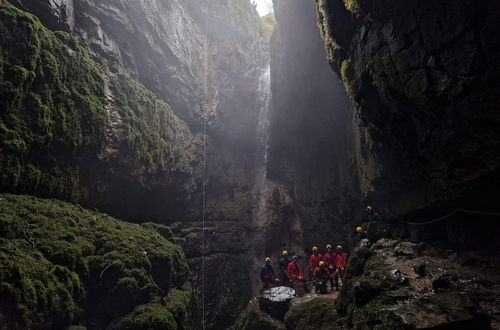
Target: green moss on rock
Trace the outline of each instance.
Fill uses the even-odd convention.
[[[266,313],[260,310],[257,300],[255,300],[250,302],[246,309],[240,313],[237,320],[231,329],[232,330],[276,330],[284,328],[281,322],[273,319]]]
[[[74,198],[78,197],[78,171],[71,166],[61,164],[54,161],[58,153],[73,155],[77,152],[96,152],[104,139],[106,126],[108,121],[104,104],[104,83],[100,71],[74,39],[62,33],[53,34],[43,27],[37,18],[2,2],[0,6],[0,100],[0,148],[1,152],[0,165],[2,169],[1,181],[2,187],[13,189],[20,186],[35,189],[42,184],[47,193],[64,195]],[[30,162],[36,155],[44,160],[37,164]]]
[[[120,319],[125,315],[145,304],[144,310],[154,301],[162,301],[164,308],[168,310],[178,329],[185,329],[189,321],[191,289],[185,285],[189,271],[184,253],[180,247],[167,240],[158,231],[146,227],[122,222],[104,214],[86,210],[78,206],[55,200],[46,200],[26,196],[0,195],[0,296],[0,318],[3,322],[0,329],[23,328],[64,328],[74,324],[105,326]]]
[[[55,197],[71,201],[87,200],[91,192],[101,192],[125,177],[143,189],[152,186],[146,180],[156,174],[162,174],[166,185],[171,183],[170,173],[190,175],[197,156],[196,143],[185,122],[178,118],[166,103],[128,76],[112,74],[108,69],[95,63],[75,38],[64,32],[52,32],[45,28],[37,18],[2,1],[0,8],[0,181],[3,191],[34,194],[46,197]],[[82,180],[91,170],[94,180]]]
[[[291,308],[285,316],[285,323],[287,329],[315,330],[319,329],[323,330],[332,329],[339,329],[336,325],[339,320],[336,312],[335,311],[335,300],[324,298],[318,298],[308,302]]]

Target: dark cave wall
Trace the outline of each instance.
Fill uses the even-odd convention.
[[[359,208],[359,193],[354,161],[353,128],[353,107],[337,74],[331,71],[326,58],[326,54],[316,21],[316,12],[313,2],[299,0],[289,1],[275,0],[274,5],[277,24],[271,42],[272,100],[270,160],[268,168],[268,178],[284,183],[292,197],[296,211],[301,220],[305,245],[325,243],[338,238],[337,225],[351,221]]]
[[[316,0],[320,28],[327,48],[329,60],[333,70],[341,74],[344,84],[356,106],[355,115],[359,130],[355,133],[357,170],[364,199],[396,215],[407,214],[419,209],[428,210],[418,214],[431,217],[460,207],[487,210],[495,208],[498,191],[500,156],[499,68],[500,52],[500,4],[496,1],[364,1]]]

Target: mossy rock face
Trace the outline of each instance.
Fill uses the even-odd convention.
[[[308,302],[291,308],[285,316],[286,329],[308,330],[323,329],[321,330],[334,329],[339,329],[336,325],[339,321],[339,319],[335,310],[335,300],[324,298],[318,298]]]
[[[136,318],[150,320],[154,324],[165,321],[155,317],[157,309],[166,310],[164,317],[173,321],[174,329],[186,329],[190,325],[191,288],[185,285],[189,271],[186,259],[181,248],[164,238],[160,232],[138,225],[125,223],[104,214],[86,210],[78,206],[55,200],[47,200],[26,196],[0,195],[0,296],[0,311],[1,329],[32,328],[65,328],[79,324],[91,327],[100,327],[119,322],[128,312],[127,320]]]
[[[64,32],[53,32],[44,27],[37,18],[12,6],[5,1],[0,1],[0,185],[4,192],[27,193],[45,197],[54,197],[74,202],[76,201],[126,217],[137,217],[137,208],[153,209],[139,204],[145,202],[139,196],[149,193],[153,196],[179,196],[187,193],[192,185],[193,167],[199,155],[197,142],[185,123],[175,115],[170,106],[127,75],[111,73],[107,68],[94,62],[75,38]],[[164,200],[184,200],[181,198],[164,198]]]
[[[262,311],[259,307],[257,300],[252,300],[249,304],[245,310],[240,313],[236,322],[231,328],[231,330],[272,330],[285,329],[282,323],[272,318],[266,313]]]

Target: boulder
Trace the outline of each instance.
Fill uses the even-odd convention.
[[[277,287],[264,291],[259,300],[259,306],[261,310],[278,319],[283,320],[284,316],[288,310],[290,306],[290,301],[294,298],[295,294],[295,290],[291,288],[282,286],[281,287]]]

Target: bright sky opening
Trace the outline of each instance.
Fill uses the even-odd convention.
[[[251,0],[252,2],[257,4],[257,10],[260,16],[264,16],[268,14],[273,11],[273,7],[272,0]]]

